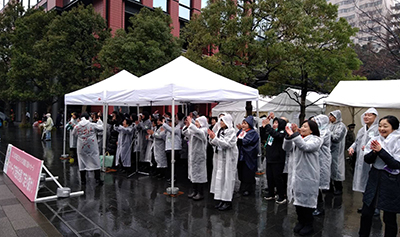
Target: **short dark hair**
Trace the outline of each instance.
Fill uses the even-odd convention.
[[[397,119],[398,118],[392,115],[388,115],[384,117],[379,120],[379,122],[380,122],[385,119],[387,120],[390,125],[391,125],[393,130],[395,130],[399,128],[399,120]]]
[[[309,126],[311,131],[312,131],[312,134],[316,136],[320,136],[320,132],[318,126],[316,122],[312,120],[306,120],[304,121],[303,121],[301,125],[302,125],[307,122]]]
[[[177,114],[178,120],[182,120],[185,116],[183,113],[179,112]]]
[[[82,119],[83,117],[88,120],[89,118],[89,114],[87,112],[83,112],[81,116]]]

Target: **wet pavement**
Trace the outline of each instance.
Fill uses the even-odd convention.
[[[71,188],[72,192],[83,190],[86,193],[82,196],[26,205],[25,209],[46,217],[63,236],[231,236],[298,236],[291,231],[296,223],[296,215],[294,206],[290,204],[279,205],[274,202],[263,200],[263,193],[258,187],[254,195],[245,198],[235,192],[232,210],[222,212],[215,209],[213,195],[206,192],[205,199],[200,201],[193,201],[186,196],[190,189],[190,184],[185,176],[184,167],[179,168],[176,185],[184,194],[177,197],[171,197],[164,194],[165,190],[169,186],[165,180],[160,180],[154,177],[137,174],[130,178],[118,173],[104,174],[104,186],[96,185],[92,172],[85,187],[80,185],[78,166],[59,159],[62,153],[62,130],[53,131],[53,137],[52,141],[41,142],[38,128],[26,128],[11,127],[0,129],[0,166],[1,170],[8,142],[42,160],[54,175],[59,176],[59,180],[62,185]],[[315,232],[312,236],[357,236],[359,225],[360,216],[357,212],[357,208],[361,207],[362,194],[351,191],[352,174],[347,168],[346,179],[342,196],[335,196],[330,193],[325,194],[325,215],[315,218],[314,228]],[[383,229],[382,217],[374,217],[371,236],[383,236]],[[57,187],[53,182],[46,182],[46,186],[40,189],[39,197],[54,195]]]

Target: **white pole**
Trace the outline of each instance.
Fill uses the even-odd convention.
[[[67,104],[65,104],[64,107],[64,127],[63,132],[64,130],[63,139],[63,155],[61,156],[66,157],[67,157],[66,154],[66,128],[67,112]]]
[[[140,153],[136,152],[135,151],[136,155],[136,171],[137,173],[139,169],[138,168],[139,157],[138,154]],[[139,108],[139,104],[137,104],[137,115],[138,117],[140,112]],[[138,139],[139,139],[139,137],[135,138]],[[137,141],[140,142],[140,141],[141,140]],[[136,147],[132,148],[135,149],[135,148]],[[139,150],[140,152],[140,149]]]
[[[171,190],[174,190],[174,179],[175,165],[174,167],[175,161],[175,146],[174,148],[175,140],[175,102],[173,98],[172,101],[172,114],[171,112],[172,120],[172,139],[171,143],[172,147],[171,160]]]
[[[103,155],[102,170],[105,171],[105,160],[106,146],[107,130],[108,112],[108,104],[104,104],[103,107],[103,142],[102,153]]]
[[[258,171],[261,171],[262,170],[261,165],[262,167],[261,160],[261,155],[262,157],[261,148],[261,142],[260,129],[259,125],[260,119],[259,112],[259,108],[258,99],[256,102],[257,119],[257,132],[259,135],[259,144],[258,161]]]

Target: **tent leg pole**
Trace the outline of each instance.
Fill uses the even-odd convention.
[[[106,170],[105,166],[105,162],[106,144],[107,132],[108,114],[108,104],[104,104],[103,107],[103,122],[104,120],[103,127],[103,143],[102,152],[103,156],[102,169],[104,171]]]
[[[174,195],[178,194],[179,189],[176,187],[174,187],[175,177],[174,179],[175,167],[175,102],[173,98],[172,100],[172,110],[171,114],[172,118],[172,129],[171,133],[172,135],[171,144],[172,148],[171,157],[171,187],[167,188],[167,193],[170,195]]]
[[[63,132],[64,130],[63,137],[63,154],[61,156],[62,158],[66,158],[70,155],[68,154],[66,154],[66,134],[67,130],[66,132],[67,110],[67,104],[65,104],[64,107],[64,122],[63,126],[64,124]]]

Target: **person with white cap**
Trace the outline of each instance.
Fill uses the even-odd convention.
[[[214,199],[219,202],[214,208],[224,211],[232,208],[232,201],[237,171],[238,156],[237,139],[235,128],[233,126],[231,115],[226,114],[220,118],[220,127],[216,133],[208,129],[208,131],[210,142],[214,147],[213,165],[213,169],[210,192],[214,194]]]
[[[202,116],[196,119],[195,120],[195,124],[192,123],[192,117],[188,116],[185,121],[185,125],[181,133],[186,137],[188,137],[188,177],[192,184],[192,192],[187,196],[195,200],[200,200],[204,198],[204,185],[207,181],[207,168],[206,164],[207,158],[207,135],[208,125],[206,117]]]
[[[359,130],[355,141],[348,150],[349,155],[353,155],[356,151],[356,159],[354,171],[353,181],[353,185],[352,189],[355,191],[364,193],[365,189],[368,179],[371,166],[364,161],[364,152],[365,146],[371,138],[379,135],[378,128],[379,122],[378,111],[374,108],[370,108],[361,115],[361,120],[362,126]],[[361,213],[361,208],[357,211]]]
[[[49,141],[51,140],[51,132],[54,125],[53,121],[51,117],[51,114],[49,113],[46,114],[47,119],[44,125],[45,135],[46,133],[46,139],[44,140]]]
[[[331,123],[330,125],[331,135],[331,154],[332,158],[331,171],[331,178],[333,181],[333,186],[331,182],[331,190],[335,189],[334,192],[335,195],[342,195],[343,191],[343,187],[342,183],[345,179],[345,155],[344,151],[345,147],[345,137],[347,132],[346,125],[342,121],[342,116],[340,110],[336,110],[329,113],[329,119]]]

